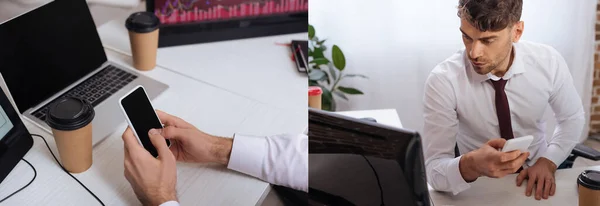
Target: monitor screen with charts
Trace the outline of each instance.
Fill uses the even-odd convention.
[[[162,24],[173,24],[195,22],[202,22],[224,20],[250,18],[262,16],[270,16],[282,14],[288,14],[308,11],[308,0],[154,0],[154,12],[159,18]]]

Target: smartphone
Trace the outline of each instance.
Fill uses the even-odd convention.
[[[155,111],[147,94],[143,86],[139,85],[119,99],[119,102],[124,115],[129,125],[133,131],[138,141],[148,152],[155,157],[157,157],[158,153],[156,149],[153,145],[149,137],[148,133],[150,129],[162,129],[163,125]],[[170,146],[170,141],[165,138],[167,146]]]
[[[507,141],[501,151],[504,152],[508,152],[516,150],[518,150],[525,153],[532,142],[534,138],[533,136],[529,135],[525,136],[511,139]]]
[[[308,46],[308,41],[303,41],[293,40],[291,44],[292,53],[293,53],[296,65],[298,71],[303,73],[307,73],[307,66]]]

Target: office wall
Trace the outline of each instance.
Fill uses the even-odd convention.
[[[422,112],[423,85],[430,71],[439,63],[463,47],[459,30],[460,21],[456,14],[457,0],[431,0],[421,1],[399,0],[373,1],[345,0],[311,0],[309,11],[309,23],[315,27],[317,36],[322,39],[327,39],[326,45],[337,44],[344,52],[347,60],[346,67],[348,73],[358,73],[366,75],[370,79],[346,79],[340,84],[361,89],[366,95],[350,96],[350,101],[338,100],[338,111],[372,109],[395,108],[404,126],[422,132],[423,121]],[[596,16],[596,0],[571,1],[567,0],[525,0],[522,18],[525,23],[525,30],[522,39],[549,44],[557,49],[565,58],[575,81],[577,90],[583,101],[588,123],[589,121],[593,65],[594,27]],[[548,122],[548,133],[552,134],[555,124],[553,120]],[[547,116],[551,119],[552,115],[549,109]],[[587,136],[587,127],[583,134]]]

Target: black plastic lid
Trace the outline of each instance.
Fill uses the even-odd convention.
[[[76,130],[86,126],[94,119],[95,113],[93,107],[90,103],[85,100],[79,98],[71,97],[67,97],[59,100],[51,104],[48,109],[46,116],[46,123],[51,127],[57,130],[67,131]]]
[[[578,177],[578,181],[577,179],[578,184],[590,189],[595,190],[600,190],[600,171],[590,170],[585,170],[585,171],[581,173]]]
[[[138,33],[146,33],[151,32],[155,30],[159,27],[160,23],[160,21],[156,15],[154,13],[150,12],[138,12],[131,14],[127,19],[125,25],[128,30]]]

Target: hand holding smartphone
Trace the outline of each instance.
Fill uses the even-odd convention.
[[[529,135],[526,136],[520,137],[507,140],[503,147],[501,151],[504,152],[509,152],[514,150],[518,150],[525,153],[532,142],[534,138],[533,136]]]
[[[143,86],[139,85],[122,97],[119,102],[124,115],[127,120],[129,125],[133,131],[139,142],[148,152],[155,157],[157,157],[158,153],[156,149],[153,145],[149,137],[148,133],[150,129],[162,129],[163,127],[162,123],[158,117]],[[165,139],[168,146],[170,147],[170,140]]]

